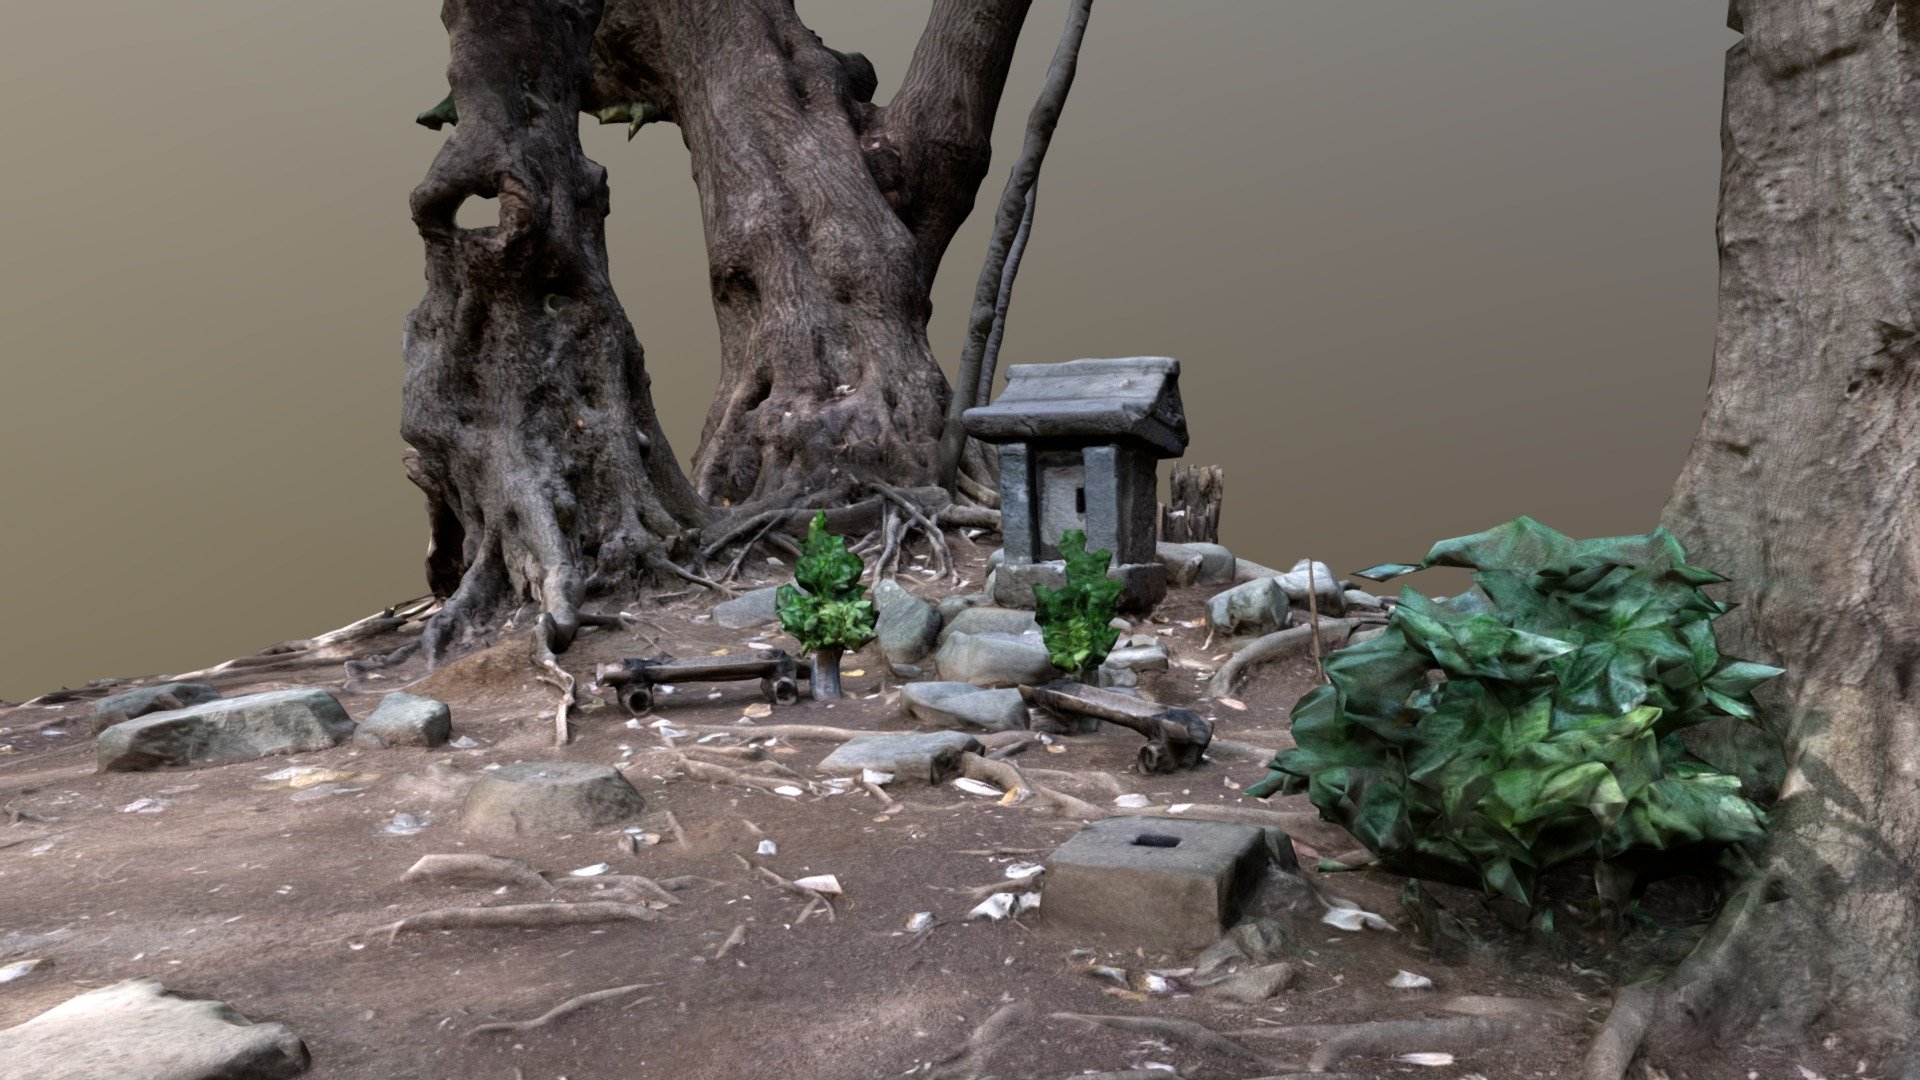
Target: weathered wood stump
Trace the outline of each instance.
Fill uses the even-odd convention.
[[[1224,494],[1224,469],[1217,465],[1200,466],[1180,465],[1173,469],[1170,481],[1169,502],[1160,505],[1159,540],[1171,543],[1218,543],[1219,521]]]

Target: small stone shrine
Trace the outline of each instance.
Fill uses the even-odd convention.
[[[1112,552],[1110,576],[1126,585],[1119,604],[1124,612],[1148,612],[1167,592],[1166,570],[1155,558],[1158,460],[1181,456],[1189,440],[1178,387],[1179,361],[1165,357],[1112,358],[1009,367],[1007,387],[992,404],[967,410],[963,420],[970,435],[998,446],[1004,559],[995,579],[995,601],[1003,606],[1034,607],[1033,584],[1062,585],[1065,572],[1057,542],[1066,530],[1079,529],[1087,535],[1087,550]]]

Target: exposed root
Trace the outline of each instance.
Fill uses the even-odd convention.
[[[403,933],[434,930],[493,928],[534,928],[578,925],[627,920],[654,921],[659,915],[646,906],[613,902],[594,901],[573,903],[549,903],[439,909],[409,916],[370,932],[385,932],[390,943]]]
[[[560,696],[554,716],[554,746],[565,746],[570,740],[569,712],[575,703],[576,680],[558,664],[552,645],[557,629],[551,614],[542,612],[533,636],[532,659],[539,671],[538,677],[556,689]]]
[[[717,784],[727,784],[771,792],[781,787],[791,786],[788,780],[755,775],[719,765],[690,758],[683,754],[676,754],[676,762],[682,774],[689,778]]]
[[[1205,756],[1210,760],[1243,761],[1259,764],[1265,764],[1275,756],[1277,750],[1234,740],[1216,738],[1209,742]]]
[[[472,1028],[466,1033],[469,1037],[482,1034],[504,1032],[523,1032],[547,1026],[573,1013],[598,1003],[615,999],[661,984],[633,984],[579,995],[556,1006],[537,1017],[523,1021],[486,1023]],[[643,998],[638,1001],[630,1002],[628,1008],[649,999]]]
[[[912,525],[916,526],[927,536],[932,547],[935,568],[941,581],[957,580],[958,574],[951,549],[941,528],[923,512],[921,506],[899,489],[883,484],[874,484],[875,489],[898,506]]]
[[[733,949],[745,943],[747,925],[743,923],[735,926],[729,935],[716,951],[714,957],[716,961],[723,959]]]
[[[1306,625],[1293,627],[1260,637],[1237,652],[1220,668],[1208,685],[1208,695],[1212,697],[1230,696],[1247,669],[1259,664],[1289,658],[1310,645],[1316,650],[1322,647],[1333,648],[1345,644],[1349,636],[1361,624],[1359,619],[1342,618],[1318,620],[1318,626]]]
[[[1659,989],[1653,984],[1638,984],[1618,989],[1609,1015],[1592,1041],[1582,1064],[1582,1077],[1586,1080],[1621,1080],[1627,1073],[1650,1025],[1659,997]]]
[[[1092,820],[1102,819],[1113,815],[1109,811],[1073,796],[1032,783],[1018,768],[1007,762],[991,760],[976,754],[964,753],[961,757],[961,770],[963,775],[969,778],[996,785],[1011,793],[1024,791],[1044,805],[1064,816]]]
[[[1265,1068],[1275,1067],[1272,1060],[1195,1021],[1148,1017],[1089,1014],[1062,1012],[1051,1014],[1050,1019],[1075,1021],[1083,1023],[1150,1035],[1197,1052],[1216,1053]]]
[[[532,888],[544,891],[552,890],[553,885],[525,862],[512,858],[479,854],[431,854],[422,857],[402,875],[402,882],[485,888],[510,887]]]
[[[742,725],[690,725],[683,725],[683,730],[701,734],[723,733],[750,740],[771,739],[842,741],[877,734],[876,732],[817,725],[788,724],[752,726]]]
[[[420,597],[313,638],[282,642],[248,656],[241,657],[204,669],[174,675],[167,681],[197,681],[225,673],[265,674],[336,662],[368,663],[359,653],[359,643],[397,631],[433,616],[439,605],[432,597]],[[44,695],[28,704],[38,703],[53,695]]]
[[[1477,1049],[1500,1040],[1516,1037],[1537,1026],[1537,1017],[1533,1022],[1509,1017],[1467,1017],[1438,1019],[1377,1021],[1348,1024],[1322,1024],[1252,1029],[1233,1033],[1238,1038],[1274,1039],[1321,1044],[1308,1061],[1307,1072],[1324,1072],[1345,1058],[1362,1053],[1425,1049]]]
[[[926,1075],[929,1080],[974,1080],[982,1074],[992,1052],[1014,1027],[1027,1021],[1032,1015],[1032,1007],[1024,1002],[1014,1002],[1000,1008],[979,1025],[960,1049],[939,1062]]]
[[[836,922],[837,916],[830,899],[823,893],[801,886],[766,867],[755,864],[737,852],[734,857],[749,871],[790,893],[809,900],[796,922],[803,922],[813,911],[816,906],[824,907],[829,922]]]
[[[679,905],[684,902],[659,883],[645,876],[624,874],[608,874],[589,878],[566,877],[552,883],[552,887],[571,888],[584,888],[652,897],[655,901],[669,905]]]

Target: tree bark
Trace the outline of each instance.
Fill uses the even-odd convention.
[[[1920,0],[1735,0],[1732,25],[1744,35],[1728,54],[1720,224],[1721,292],[1716,358],[1705,416],[1664,518],[1699,563],[1729,575],[1741,608],[1715,624],[1727,651],[1785,667],[1761,699],[1768,729],[1788,761],[1759,878],[1729,905],[1709,938],[1676,973],[1653,1034],[1655,1048],[1706,1036],[1755,1042],[1839,1033],[1904,1076],[1920,1075],[1912,1037],[1920,1017],[1920,591],[1920,262],[1915,226],[1920,120]]]
[[[577,114],[600,6],[598,0],[446,0],[442,15],[452,43],[448,76],[459,121],[410,201],[414,221],[425,243],[428,292],[406,321],[403,426],[409,476],[427,495],[432,534],[427,576],[444,604],[423,635],[429,660],[436,663],[448,645],[492,620],[505,605],[532,600],[551,618],[550,645],[564,650],[582,619],[578,606],[589,593],[636,586],[645,577],[673,572],[672,554],[707,511],[679,468],[654,413],[642,351],[609,282],[603,232],[609,194],[604,169],[583,155],[577,136]],[[498,198],[499,224],[470,230],[455,224],[455,211],[469,198]]]
[[[899,94],[883,109],[859,99],[848,56],[830,50],[802,24],[789,0],[617,0],[600,35],[597,54],[610,77],[596,81],[597,93],[641,97],[683,133],[700,197],[722,350],[720,384],[691,470],[699,492],[723,505],[764,505],[843,485],[878,480],[905,486],[928,486],[936,477],[936,447],[949,390],[927,343],[928,291],[944,249],[969,210],[990,154],[991,125],[1029,0],[938,0]]]

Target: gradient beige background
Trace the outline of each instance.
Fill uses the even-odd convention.
[[[1309,551],[1342,569],[1421,555],[1431,541],[1527,513],[1578,534],[1645,530],[1653,523],[1698,417],[1713,337],[1714,219],[1725,4],[1703,0],[1100,0],[1064,123],[1046,167],[1035,234],[1012,307],[1007,363],[1160,352],[1182,358],[1195,461],[1227,466],[1226,540],[1245,556],[1283,565]],[[397,464],[401,318],[422,293],[421,256],[405,201],[442,139],[411,121],[444,94],[445,42],[433,1],[107,0],[0,4],[0,310],[1,697],[13,699],[91,678],[182,670],[339,625],[421,591],[422,505]],[[650,126],[637,140],[588,124],[587,150],[613,172],[612,274],[648,353],[664,423],[684,460],[713,388],[716,344],[694,193],[676,130]],[[933,342],[951,369],[993,205],[1065,10],[1062,0],[1039,0],[1003,103],[997,166],[937,288]],[[891,94],[925,16],[910,0],[799,0],[807,20],[834,46],[868,53]]]

